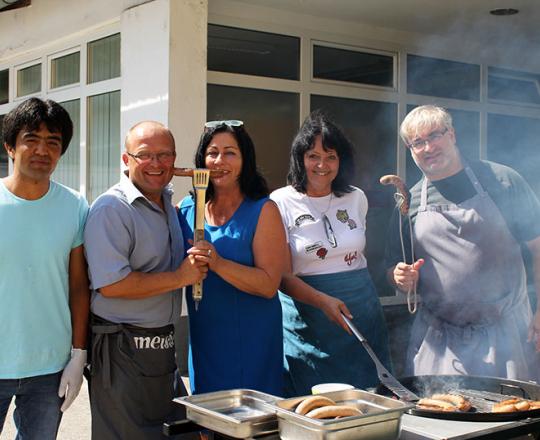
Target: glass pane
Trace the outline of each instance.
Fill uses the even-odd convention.
[[[8,156],[6,151],[3,145],[3,135],[2,131],[4,115],[0,115],[0,142],[1,146],[0,151],[0,177],[6,177],[8,174]]]
[[[300,38],[294,37],[209,24],[208,29],[208,70],[236,73],[260,76],[298,80],[299,74]]]
[[[66,151],[59,161],[55,171],[52,176],[54,180],[78,191],[80,190],[80,99],[73,100],[61,103],[61,104],[68,112],[72,120],[74,128],[72,139]]]
[[[385,239],[389,220],[394,206],[393,193],[391,189],[380,184],[379,179],[383,174],[396,174],[396,145],[397,105],[393,103],[387,103],[312,95],[311,100],[311,110],[322,108],[342,129],[355,146],[356,171],[354,185],[360,188],[365,192],[369,202],[366,239],[367,239],[366,254],[369,269],[380,296],[394,296],[394,291],[388,284],[386,280],[386,269],[384,265],[384,257]]]
[[[460,99],[472,101],[479,101],[480,93],[480,66],[478,65],[412,55],[407,55],[407,93],[456,99]]]
[[[531,118],[493,114],[488,114],[488,144],[487,159],[510,166],[521,174],[529,183],[540,198],[540,178],[538,156],[538,139],[540,139],[540,120]]]
[[[116,34],[105,38],[88,43],[88,83],[92,83],[118,77],[120,76],[120,49],[121,45],[120,34]]]
[[[40,92],[41,88],[41,64],[36,64],[36,65],[22,69],[17,72],[17,96],[23,96],[35,93]]]
[[[76,52],[59,58],[53,59],[51,63],[51,87],[54,88],[76,83],[79,83],[80,79],[80,53]]]
[[[536,104],[540,104],[540,75],[521,72],[498,68],[489,67],[488,74],[488,99]]]
[[[246,129],[254,142],[257,156],[257,165],[267,180],[271,190],[284,186],[286,182],[290,145],[299,125],[299,94],[225,86],[208,85],[207,120],[239,119],[244,121]],[[180,158],[180,163],[190,166],[192,158]]]
[[[487,159],[509,166],[521,174],[531,186],[536,195],[540,197],[540,175],[538,171],[538,140],[540,136],[540,119],[494,114],[488,114],[488,144]],[[522,254],[524,258],[527,275],[528,291],[533,308],[537,298],[534,283],[535,274],[533,260],[527,246],[522,246]],[[529,215],[526,213],[516,213],[516,215]]]
[[[391,56],[347,50],[315,45],[313,49],[313,77],[317,78],[357,83],[389,87],[393,87],[393,57]]]
[[[452,116],[456,137],[456,142],[460,151],[464,157],[474,160],[479,158],[480,145],[479,140],[479,126],[480,118],[479,113],[471,111],[456,110],[452,109],[447,109]],[[414,162],[409,151],[407,151],[406,174],[406,183],[409,188],[419,181],[422,176],[421,172]],[[409,112],[417,106],[408,105],[407,110]]]
[[[120,90],[109,93],[88,97],[88,164],[89,182],[87,194],[88,202],[92,201],[111,186],[119,181],[120,175],[120,157],[121,153],[120,124]]]
[[[9,69],[5,69],[7,70],[0,71],[0,104],[4,104],[8,102],[9,100]]]

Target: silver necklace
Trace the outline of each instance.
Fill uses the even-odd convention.
[[[333,248],[337,247],[337,240],[330,221],[326,214],[326,213],[330,209],[333,197],[333,192],[331,192],[329,202],[326,210],[322,211],[316,209],[312,201],[310,196],[306,194],[308,201],[309,205],[310,205],[314,212],[318,213],[322,220],[326,235],[328,241],[331,247]]]

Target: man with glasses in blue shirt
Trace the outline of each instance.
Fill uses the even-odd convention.
[[[91,208],[85,230],[85,239],[92,293],[91,308],[92,347],[91,358],[90,398],[92,417],[92,438],[98,440],[129,439],[142,440],[162,438],[162,423],[175,416],[175,406],[171,400],[175,397],[174,374],[176,369],[174,353],[173,323],[181,311],[180,287],[197,283],[206,276],[207,269],[206,262],[191,256],[183,260],[183,240],[175,209],[171,202],[172,190],[169,185],[174,172],[175,142],[171,132],[159,122],[147,121],[137,124],[128,131],[122,159],[127,168],[120,182],[96,199]]]
[[[538,379],[540,343],[540,312],[532,313],[527,292],[526,276],[521,246],[525,245],[531,253],[537,294],[540,298],[540,203],[528,184],[516,171],[503,165],[486,161],[468,161],[460,154],[450,114],[440,107],[427,105],[416,108],[407,115],[401,126],[401,136],[424,176],[411,190],[409,217],[400,226],[398,212],[392,217],[386,255],[389,279],[400,291],[407,292],[417,289],[423,300],[413,325],[407,357],[407,374],[461,374],[491,376],[525,380]],[[404,261],[399,235],[400,227],[405,235],[404,243],[409,243],[409,218],[412,224],[414,256],[407,255]]]

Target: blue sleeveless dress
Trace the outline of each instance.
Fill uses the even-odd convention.
[[[277,294],[271,300],[243,292],[225,281],[211,270],[203,283],[203,298],[195,312],[190,286],[186,291],[190,326],[189,375],[193,394],[239,388],[253,389],[279,396],[283,395],[283,345],[281,305]],[[252,243],[262,206],[270,199],[266,198],[255,201],[246,198],[228,222],[221,226],[205,225],[205,239],[213,244],[222,257],[247,266],[254,266]],[[191,248],[187,241],[193,238],[195,204],[191,197],[186,197],[180,204],[178,215],[185,242],[185,249]]]

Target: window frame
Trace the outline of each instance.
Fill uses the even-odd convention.
[[[45,90],[44,85],[44,76],[43,55],[42,57],[33,59],[29,61],[14,66],[14,76],[13,80],[14,94],[14,99],[19,101],[23,101],[32,97],[39,97],[43,92]],[[19,80],[18,73],[23,70],[38,65],[40,66],[40,91],[27,94],[18,96]]]
[[[398,92],[398,53],[396,52],[374,49],[366,47],[350,45],[318,40],[310,40],[311,50],[310,81],[323,84],[333,84],[345,86],[357,87],[395,92]],[[392,58],[392,87],[382,86],[356,82],[335,80],[320,78],[314,76],[314,57],[315,46],[318,46],[354,52],[369,54],[385,56]]]
[[[47,92],[50,93],[60,91],[71,88],[75,87],[79,87],[83,84],[82,71],[81,46],[78,45],[65,50],[54,53],[47,56]],[[52,62],[57,59],[73,54],[79,52],[79,78],[77,82],[57,87],[52,87],[52,81],[53,77],[52,72]]]

